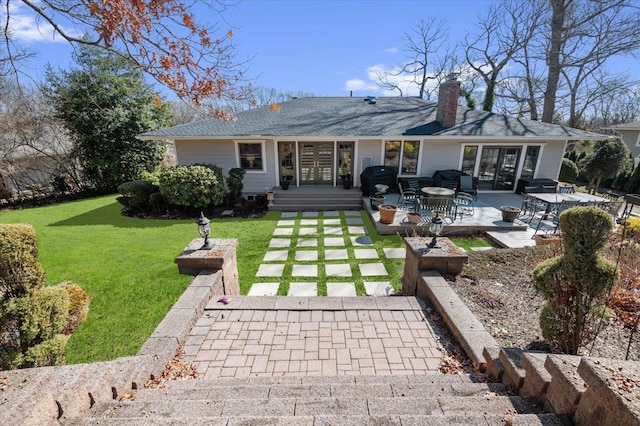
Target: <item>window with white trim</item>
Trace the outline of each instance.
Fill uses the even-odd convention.
[[[409,140],[405,141],[385,141],[384,150],[384,165],[396,168],[401,175],[416,175],[418,168],[418,162],[420,147],[420,141],[414,141]]]
[[[264,142],[237,142],[237,153],[239,162],[239,166],[249,172],[254,171],[265,171],[265,167]]]

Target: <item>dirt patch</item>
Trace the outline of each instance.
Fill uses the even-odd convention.
[[[469,264],[465,266],[463,273],[457,277],[445,276],[451,286],[499,344],[506,347],[513,346],[525,349],[551,351],[544,340],[539,324],[540,313],[544,300],[536,288],[532,278],[532,272],[536,264],[552,256],[552,251],[547,247],[536,246],[516,249],[498,249],[469,253]],[[640,332],[631,339],[631,331],[623,326],[615,317],[609,325],[603,325],[594,344],[582,349],[581,354],[591,356],[624,359],[629,347],[630,360],[640,360]]]

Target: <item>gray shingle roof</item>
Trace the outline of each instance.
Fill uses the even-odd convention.
[[[444,128],[435,120],[437,103],[416,98],[398,97],[378,98],[373,105],[358,97],[310,97],[290,100],[280,104],[280,112],[264,107],[238,113],[235,120],[225,121],[210,119],[145,133],[138,137],[146,139],[172,139],[208,137],[242,137],[251,136],[274,137],[391,137],[404,135],[458,137],[520,137],[570,139],[602,139],[606,136],[557,125],[516,118],[458,107],[455,127]]]
[[[625,130],[640,130],[640,121],[634,121],[636,122],[625,123],[613,125],[611,125],[607,127],[603,127],[603,129]]]

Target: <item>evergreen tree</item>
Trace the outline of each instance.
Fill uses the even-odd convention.
[[[64,122],[71,133],[74,144],[75,153],[81,164],[86,182],[102,191],[115,191],[119,184],[138,179],[144,171],[151,171],[159,165],[166,149],[163,144],[135,139],[137,134],[157,129],[170,124],[170,115],[168,105],[162,103],[149,84],[144,81],[142,72],[126,59],[93,47],[84,46],[73,57],[79,67],[70,71],[54,71],[49,69],[47,73],[47,94],[55,109],[56,116]]]

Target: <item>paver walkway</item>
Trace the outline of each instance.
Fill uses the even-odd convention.
[[[380,251],[376,249],[366,227],[360,211],[311,211],[309,212],[283,212],[278,220],[267,250],[257,271],[255,280],[248,293],[249,296],[273,296],[279,294],[293,296],[329,296],[333,297],[356,296],[356,285],[361,285],[359,292],[374,296],[386,296],[394,293],[385,264],[389,259],[405,259],[405,248],[385,248]],[[281,279],[290,272],[291,282]],[[353,265],[350,260],[358,259],[358,266]]]
[[[202,378],[298,375],[413,375],[436,374],[442,357],[437,337],[425,316],[425,303],[414,297],[337,297],[329,298],[307,297],[234,297],[228,305],[212,300],[192,330],[185,344],[185,361],[192,362]]]

